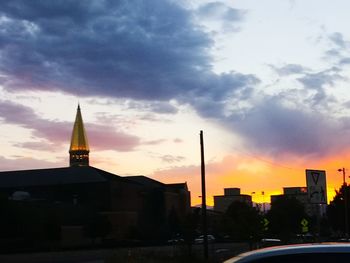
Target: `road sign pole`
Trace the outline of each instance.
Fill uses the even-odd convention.
[[[348,213],[348,197],[347,188],[346,177],[345,168],[341,168],[343,169],[338,169],[339,172],[342,172],[343,178],[344,197],[344,208],[345,232],[345,238],[348,238],[349,236],[349,230]]]

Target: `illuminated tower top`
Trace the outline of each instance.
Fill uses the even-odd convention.
[[[78,105],[77,112],[73,129],[72,134],[70,147],[69,151],[70,155],[70,166],[88,166],[89,164],[89,149],[87,137],[85,131],[79,104]]]

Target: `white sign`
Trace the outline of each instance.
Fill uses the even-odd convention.
[[[326,172],[321,170],[306,170],[306,178],[308,194],[310,203],[317,204],[327,204],[326,177]]]

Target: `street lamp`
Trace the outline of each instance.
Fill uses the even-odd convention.
[[[348,216],[347,193],[347,186],[345,178],[345,168],[341,168],[343,169],[338,169],[338,172],[342,172],[343,178],[344,196],[344,208],[345,216],[344,214],[345,224],[345,237],[348,238],[349,229],[348,220]]]

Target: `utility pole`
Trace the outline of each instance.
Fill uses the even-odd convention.
[[[207,227],[206,208],[206,193],[205,174],[204,151],[203,132],[204,131],[200,131],[200,140],[201,160],[201,176],[202,196],[202,231],[203,235],[204,255],[205,260],[208,260],[208,238]]]
[[[342,172],[343,176],[343,180],[344,194],[344,208],[345,216],[344,214],[345,222],[345,238],[347,238],[349,237],[349,233],[348,216],[348,201],[347,186],[346,179],[345,168],[341,168],[343,169],[338,169],[339,172]]]
[[[265,193],[263,190],[261,193],[262,194],[263,208],[263,213],[265,214],[266,213],[265,206],[265,201],[264,197]]]

